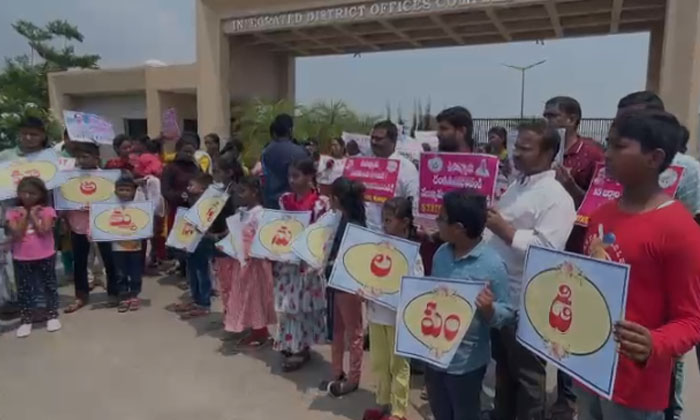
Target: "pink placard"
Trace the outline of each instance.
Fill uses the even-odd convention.
[[[421,154],[420,169],[419,213],[425,215],[435,215],[439,214],[442,204],[443,195],[447,192],[459,189],[466,189],[485,196],[489,201],[489,205],[493,202],[499,170],[499,159],[495,156],[483,154],[445,153],[428,152]]]
[[[162,118],[162,131],[165,138],[169,140],[179,139],[181,135],[180,129],[178,123],[178,117],[175,108],[169,108],[164,111]]]
[[[596,168],[594,177],[581,205],[578,210],[576,224],[582,226],[587,226],[593,212],[606,203],[621,197],[623,188],[618,182],[606,176],[604,165],[599,163]],[[659,184],[663,189],[665,193],[674,197],[678,189],[684,169],[683,167],[672,165],[659,177]]]
[[[363,183],[366,189],[365,196],[365,200],[374,203],[383,203],[387,200],[394,197],[398,178],[400,164],[400,160],[370,157],[352,157],[347,159],[343,175],[345,177]]]

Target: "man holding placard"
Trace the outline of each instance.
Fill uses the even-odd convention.
[[[560,137],[557,131],[549,126],[543,119],[534,122],[522,124],[518,129],[518,134],[513,153],[514,164],[521,177],[510,185],[495,208],[489,209],[487,227],[491,233],[488,242],[497,249],[506,264],[510,280],[510,289],[511,304],[516,308],[520,300],[525,253],[530,245],[538,245],[563,250],[577,215],[570,195],[555,178],[555,171],[550,169],[559,149]],[[515,325],[508,325],[494,334],[494,355],[497,362],[496,419],[540,419],[544,417],[545,405],[546,363],[515,340]]]

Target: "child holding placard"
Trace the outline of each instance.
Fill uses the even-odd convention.
[[[363,353],[363,340],[364,336],[362,310],[362,300],[359,296],[341,291],[328,288],[329,299],[332,303],[332,326],[329,322],[328,327],[333,329],[332,352],[332,380],[320,382],[319,389],[327,391],[332,395],[337,397],[357,390],[359,386]],[[341,177],[335,180],[330,187],[330,202],[333,209],[342,213],[342,217],[332,246],[329,255],[329,269],[332,267],[337,256],[347,224],[351,223],[365,227],[366,220],[364,196],[365,188],[361,183]],[[347,376],[343,371],[346,331],[349,342],[349,371]]]
[[[216,258],[216,270],[222,290],[222,300],[225,307],[224,330],[235,335],[251,329],[251,333],[237,344],[258,348],[269,343],[270,337],[267,326],[276,323],[273,286],[272,263],[267,260],[250,257],[250,250],[263,211],[262,202],[262,186],[258,177],[245,177],[236,185],[236,192],[242,205],[234,217],[239,218],[239,230],[231,233],[240,237],[242,254],[237,259],[229,258]],[[215,171],[220,170],[222,166],[216,165]]]
[[[140,294],[142,286],[142,278],[144,266],[142,248],[144,241],[138,240],[112,241],[113,258],[117,272],[120,295],[120,302],[118,308],[118,312],[122,313],[130,311],[137,311],[140,307],[140,300],[138,296]],[[136,195],[137,187],[136,181],[127,173],[121,176],[115,183],[115,193],[118,199],[122,203],[133,202]]]
[[[21,311],[21,323],[16,333],[17,337],[22,338],[29,336],[32,329],[32,310],[35,298],[33,289],[35,285],[43,285],[46,302],[46,309],[48,313],[47,331],[51,332],[59,330],[61,326],[58,316],[58,308],[59,298],[57,290],[57,279],[55,269],[55,255],[53,229],[57,216],[55,210],[49,206],[48,192],[43,181],[37,177],[25,177],[18,183],[17,194],[19,207],[8,210],[6,215],[7,225],[12,241],[13,266],[18,292],[18,299]]]
[[[282,366],[285,371],[297,370],[310,360],[310,346],[321,342],[325,336],[325,316],[326,302],[324,289],[325,283],[323,274],[301,262],[300,264],[276,263],[274,267],[275,291],[275,308],[278,319],[278,325],[274,348],[282,353],[283,359]],[[280,209],[288,211],[312,211],[311,224],[329,209],[328,199],[317,192],[315,188],[315,178],[316,172],[313,160],[305,159],[294,162],[289,168],[289,182],[292,192],[283,194],[279,199]]]
[[[440,369],[432,365],[426,366],[425,377],[429,403],[436,420],[478,420],[480,416],[480,395],[484,376],[491,357],[489,328],[499,328],[514,319],[514,311],[509,305],[508,278],[505,264],[497,252],[483,242],[482,236],[485,229],[487,214],[486,197],[475,195],[465,190],[450,192],[444,195],[442,209],[437,219],[440,236],[445,243],[436,251],[432,275],[438,278],[465,279],[489,282],[476,299],[476,312],[448,368]]]
[[[405,420],[408,404],[410,385],[410,360],[394,355],[396,311],[368,301],[367,306],[367,313],[369,324],[370,352],[373,372],[378,381],[376,396],[377,408],[366,410],[363,419],[368,420]],[[385,202],[382,211],[382,220],[384,232],[390,235],[411,240],[416,240],[417,232],[413,217],[413,206],[411,198],[396,197]],[[410,275],[417,276],[424,276],[424,270],[422,259],[419,254]]]

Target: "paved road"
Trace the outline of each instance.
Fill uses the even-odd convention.
[[[102,294],[98,292],[95,308],[88,307],[75,314],[62,316],[65,329],[53,334],[37,328],[27,340],[16,339],[10,325],[2,324],[4,332],[0,337],[0,420],[190,420],[195,419],[218,420],[303,420],[360,419],[364,409],[372,404],[373,381],[369,373],[364,375],[361,391],[342,399],[332,399],[316,391],[317,383],[329,373],[328,346],[320,346],[308,368],[297,373],[283,374],[278,367],[276,354],[269,349],[251,353],[223,354],[219,351],[220,342],[212,322],[217,316],[186,323],[162,308],[177,299],[181,292],[168,280],[146,279],[143,297],[148,301],[138,313],[117,314],[116,310],[100,308],[99,301]],[[686,392],[690,413],[700,413],[700,401],[690,399],[700,388],[700,377],[694,355],[687,365]],[[413,383],[411,420],[422,418],[428,407],[418,398],[419,377]],[[69,301],[70,289],[63,288],[62,301]],[[700,418],[689,414],[686,419]]]

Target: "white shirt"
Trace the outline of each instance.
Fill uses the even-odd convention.
[[[388,158],[400,161],[400,163],[397,183],[394,195],[394,197],[413,197],[413,212],[414,218],[417,214],[418,206],[419,178],[419,173],[412,161],[395,152]],[[379,232],[383,232],[382,214],[381,216],[382,204],[367,202],[366,207],[367,227],[372,230]]]
[[[688,210],[694,216],[700,212],[700,163],[694,157],[678,152],[671,163],[685,169],[679,183],[675,198],[679,200]]]
[[[378,304],[371,301],[367,301],[367,318],[370,323],[388,326],[395,326],[396,324],[397,311]],[[420,277],[424,277],[424,268],[422,259],[419,253],[417,257],[415,264],[411,273],[410,274],[411,276]]]
[[[526,252],[530,244],[560,250],[564,249],[576,218],[576,211],[573,200],[569,194],[555,178],[555,171],[549,170],[527,177],[518,179],[512,183],[503,195],[497,205],[497,209],[503,218],[516,229],[511,246],[506,243],[487,229],[485,237],[488,243],[497,250],[505,262],[510,280],[510,291],[511,303],[515,307],[519,307],[524,260]]]

